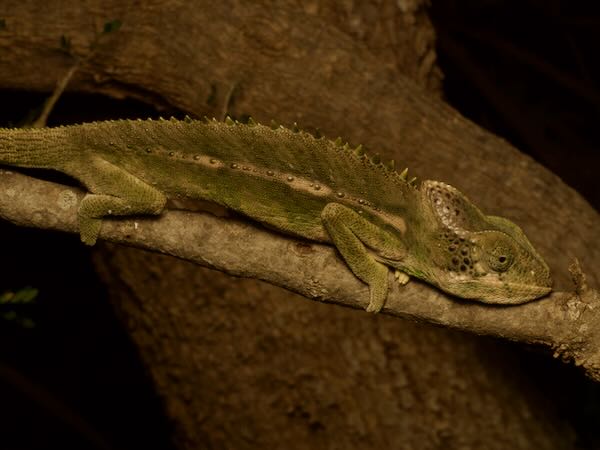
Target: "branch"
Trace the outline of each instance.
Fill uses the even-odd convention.
[[[204,213],[168,210],[158,218],[145,217],[127,220],[105,220],[101,234],[102,239],[170,255],[237,276],[257,278],[298,293],[310,299],[363,309],[368,303],[368,288],[351,273],[332,247],[298,240],[269,232],[257,225],[235,219],[223,219]],[[580,281],[576,293],[556,292],[541,300],[518,306],[493,306],[452,298],[418,280],[403,287],[393,285],[383,313],[476,333],[550,347],[554,355],[581,365],[589,376],[600,382],[600,295]],[[77,232],[77,207],[85,192],[78,189],[36,179],[10,171],[0,171],[0,217],[22,226]]]

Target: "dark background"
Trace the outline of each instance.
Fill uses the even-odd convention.
[[[8,309],[0,304],[0,448],[14,449],[73,447],[85,449],[169,448],[169,426],[134,350],[114,315],[91,265],[88,250],[79,244],[78,236],[54,233],[50,240],[45,232],[18,228],[1,222],[3,278],[0,290],[33,285],[41,291],[35,303]],[[556,1],[432,0],[431,16],[438,35],[438,59],[445,76],[444,89],[446,100],[468,118],[503,137],[560,176],[568,184],[580,192],[596,209],[600,208],[598,135],[600,100],[598,49],[600,41],[600,6],[589,2]],[[532,377],[536,377],[547,396],[557,402],[564,416],[577,431],[579,449],[600,448],[600,389],[577,369],[553,360],[546,354],[516,346]],[[132,101],[117,101],[97,96],[67,94],[60,99],[48,125],[114,118],[157,117],[152,107]],[[48,94],[0,91],[0,126],[15,125],[38,109]],[[43,252],[28,255],[26,248],[44,248]],[[32,328],[26,327],[29,319],[36,325]]]

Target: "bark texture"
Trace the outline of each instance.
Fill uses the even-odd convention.
[[[432,32],[420,3],[382,1],[375,9],[360,1],[335,8],[324,2],[281,2],[276,10],[263,2],[147,2],[138,4],[90,1],[30,5],[9,1],[3,14],[7,28],[0,33],[0,83],[3,87],[50,91],[74,60],[58,50],[61,34],[71,38],[73,53],[84,56],[103,22],[117,18],[124,22],[121,30],[105,39],[71,84],[72,89],[141,98],[163,108],[175,108],[199,115],[249,114],[261,121],[274,119],[320,129],[329,136],[341,135],[397,158],[417,174],[450,182],[460,188],[487,212],[504,215],[520,223],[552,267],[559,288],[568,287],[567,256],[578,255],[585,267],[598,267],[600,249],[587,245],[598,240],[598,216],[586,202],[554,176],[501,140],[481,130],[424,91],[439,86],[439,73],[433,63]],[[111,287],[113,301],[154,379],[177,430],[175,440],[183,448],[570,448],[574,435],[549,406],[506,349],[499,344],[444,330],[306,301],[280,289],[250,280],[235,279],[175,259],[108,245],[95,255],[98,267]],[[597,285],[597,274],[590,274],[590,284]]]

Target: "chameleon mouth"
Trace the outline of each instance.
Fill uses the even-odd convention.
[[[468,280],[445,283],[440,288],[449,293],[464,298],[477,300],[484,303],[495,304],[513,305],[520,304],[545,296],[551,292],[551,286],[552,282],[549,278],[546,285],[536,285],[524,283],[509,282],[505,282],[498,280],[489,280],[485,282]]]

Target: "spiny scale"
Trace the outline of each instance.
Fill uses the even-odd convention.
[[[353,153],[359,160],[363,160],[373,167],[382,169],[387,173],[400,181],[404,184],[411,187],[416,187],[416,176],[409,180],[407,176],[408,168],[399,173],[395,169],[395,161],[391,160],[386,163],[382,163],[378,155],[368,156],[363,146],[359,145],[353,148],[347,143],[343,141],[341,137],[337,137],[334,141],[330,141],[335,147],[340,148],[343,152]],[[248,118],[247,124],[243,124],[227,115],[222,123],[215,118],[210,119],[205,116],[199,120],[193,119],[189,115],[185,115],[182,121],[172,117],[167,120],[161,117],[157,120],[149,119],[134,119],[134,123],[154,122],[161,123],[168,122],[176,124],[182,122],[188,124],[200,123],[217,125],[223,123],[231,127],[238,126],[246,126],[251,129],[262,125],[256,121],[251,117]],[[295,122],[290,130],[272,119],[270,128],[276,132],[288,132],[291,134],[300,134],[308,136],[316,140],[326,139],[322,136],[315,136],[299,128]],[[96,122],[92,122],[93,125],[119,124],[128,121],[122,120],[113,120],[115,121]],[[66,129],[72,126],[61,126],[56,129]],[[91,125],[88,123],[81,126]]]
[[[400,173],[396,172],[395,167],[395,162],[393,159],[386,163],[382,163],[379,155],[375,154],[369,157],[366,153],[362,144],[360,144],[353,149],[348,142],[344,142],[341,137],[337,137],[333,142],[337,147],[341,147],[345,151],[353,151],[359,158],[366,157],[373,167],[381,167],[403,181],[408,186],[415,188],[416,186],[417,177],[407,179],[408,169],[407,167]],[[273,130],[286,130],[292,133],[303,133],[317,140],[323,138],[320,134],[316,136],[299,128],[297,122],[294,122],[291,128],[287,128],[272,119],[269,126]],[[262,124],[256,122],[250,115],[246,124],[240,122],[227,115],[223,122],[230,126],[239,125],[244,126],[255,127]],[[194,122],[186,115],[185,122]],[[212,122],[218,122],[214,117]]]
[[[353,148],[348,143],[343,141],[341,137],[339,137],[330,142],[336,147],[349,154],[354,154],[357,159],[362,161],[371,167],[380,169],[384,172],[401,182],[407,186],[416,188],[416,177],[409,179],[407,175],[408,168],[399,173],[395,170],[395,163],[393,159],[386,163],[382,163],[378,154],[368,156],[363,146],[359,145]],[[210,119],[205,116],[203,119],[197,120],[186,115],[182,121],[174,118],[167,120],[161,117],[157,120],[149,119],[137,119],[133,122],[142,124],[145,122],[154,122],[159,123],[170,122],[175,124],[180,123],[184,123],[192,125],[195,123],[213,124],[218,126],[222,122],[230,127],[246,127],[252,129],[263,125],[255,121],[252,117],[248,117],[248,124],[243,124],[227,115],[223,122],[219,121],[215,118]],[[290,133],[290,139],[294,141],[293,135],[298,135],[309,136],[317,141],[325,138],[321,137],[317,137],[299,128],[296,122],[291,129],[287,128],[272,119],[270,128],[277,133]],[[91,124],[100,126],[108,124],[113,124],[118,125],[128,121],[124,120],[114,120],[116,121],[92,122]],[[62,129],[71,127],[70,126],[63,127],[56,127]],[[81,126],[91,125],[88,123]]]

